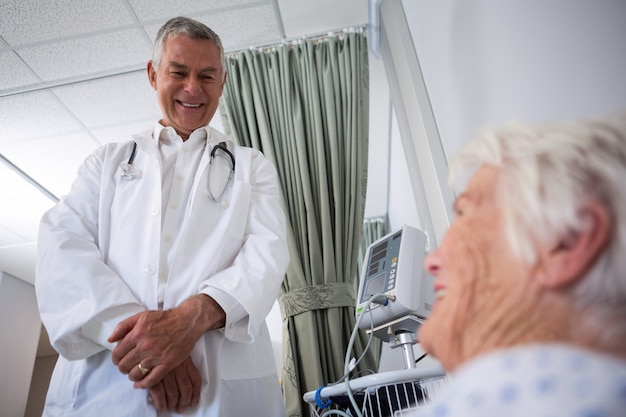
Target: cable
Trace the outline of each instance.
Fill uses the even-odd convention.
[[[419,357],[419,358],[415,360],[415,364],[416,364],[425,358],[428,354],[429,353],[425,353],[423,354]]]
[[[372,312],[370,307],[366,310],[370,313],[370,330],[367,344],[366,345],[358,359],[355,362],[352,368],[355,369],[365,356],[370,347],[371,343],[373,339],[373,321],[374,321]],[[327,384],[327,386],[333,386],[338,384],[344,381],[350,374],[345,374],[341,378],[334,382]]]
[[[389,297],[382,293],[377,293],[368,299],[364,306],[365,311],[358,316],[352,332],[346,352],[344,363],[344,374],[340,380],[334,383],[335,384],[343,379],[345,383],[347,395],[358,417],[363,417],[353,394],[349,381],[351,354],[355,340],[358,334],[359,328],[366,311],[369,311],[371,316],[371,310],[370,306],[374,301],[378,304],[387,305],[389,301]],[[349,415],[338,410],[329,410],[321,416],[326,416],[330,413],[338,414],[344,416],[349,416]],[[319,387],[316,393],[316,403],[319,396],[319,394],[324,387]],[[365,348],[369,348],[370,342],[374,331],[370,331],[370,340]],[[370,322],[370,328],[373,330],[373,319]],[[365,349],[358,361],[363,357],[366,350]]]

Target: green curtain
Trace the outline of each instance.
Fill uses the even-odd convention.
[[[227,55],[228,77],[220,107],[226,132],[240,144],[260,149],[276,166],[283,195],[283,205],[288,218],[288,243],[291,260],[279,297],[283,321],[283,386],[288,416],[308,416],[310,408],[302,399],[304,393],[340,379],[343,374],[345,353],[355,321],[355,286],[357,257],[360,244],[367,180],[367,166],[369,99],[367,42],[363,30],[357,29],[321,38],[296,41],[262,49],[252,49]],[[377,370],[377,352],[368,353],[355,371]],[[359,358],[367,340],[364,333],[357,339],[352,356]]]

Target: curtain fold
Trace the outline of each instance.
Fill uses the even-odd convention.
[[[355,283],[357,279],[357,258],[360,245],[366,192],[369,106],[368,61],[366,37],[362,30],[349,30],[337,35],[282,44],[260,50],[249,50],[227,55],[228,77],[220,107],[226,132],[240,144],[260,149],[276,166],[282,193],[284,209],[288,219],[288,243],[291,260],[279,297],[283,321],[283,388],[289,416],[309,415],[309,407],[301,400],[304,393],[340,379],[343,374],[345,353],[355,321]],[[378,353],[369,351],[356,371],[377,370]],[[363,333],[355,345],[353,356],[359,358],[368,339]]]

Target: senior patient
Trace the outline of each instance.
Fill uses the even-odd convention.
[[[425,266],[436,278],[437,303],[432,314],[420,330],[420,342],[426,351],[437,358],[449,373],[447,388],[427,409],[425,415],[441,417],[450,416],[547,416],[614,417],[626,415],[626,112],[604,118],[577,122],[528,125],[511,124],[495,130],[487,129],[453,160],[450,173],[452,180],[469,171],[474,173],[454,205],[456,217],[439,248],[426,259]]]

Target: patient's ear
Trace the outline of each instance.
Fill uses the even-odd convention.
[[[599,201],[591,200],[583,204],[579,212],[579,219],[583,226],[580,230],[562,237],[557,244],[550,248],[546,248],[545,253],[541,254],[543,270],[539,278],[540,283],[545,287],[552,288],[562,287],[572,284],[584,276],[601,254],[611,237],[612,223],[611,218],[606,208]]]

